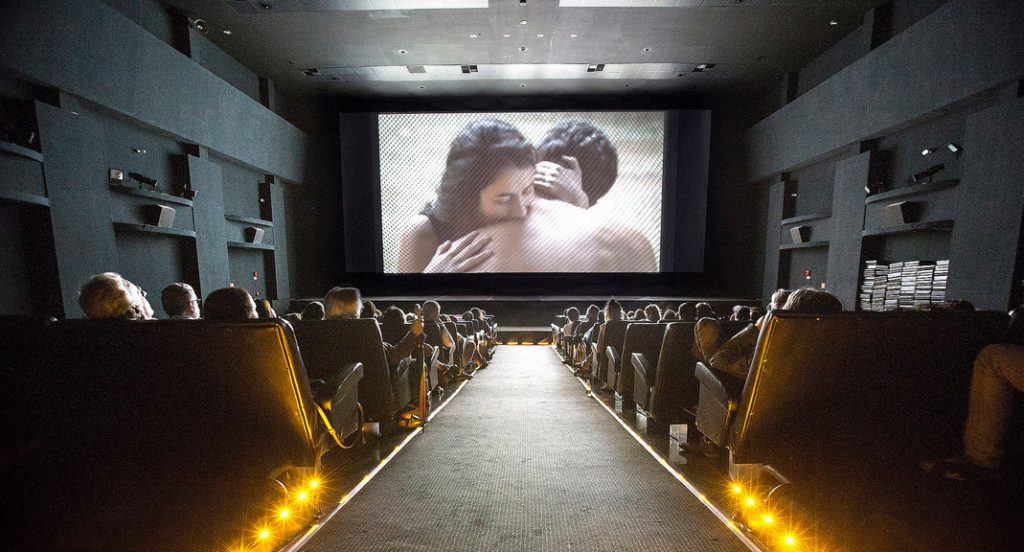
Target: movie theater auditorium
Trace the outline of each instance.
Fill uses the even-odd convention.
[[[1024,115],[1024,2],[999,0],[5,0],[0,6],[0,548],[13,551],[911,551],[1021,550],[1024,530]]]

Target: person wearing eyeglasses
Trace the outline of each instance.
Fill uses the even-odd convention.
[[[178,282],[170,285],[163,289],[161,296],[161,302],[165,311],[171,319],[198,319],[200,315],[199,302],[194,290],[189,284]]]

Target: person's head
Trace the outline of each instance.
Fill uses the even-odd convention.
[[[151,319],[154,311],[146,298],[146,292],[133,283],[125,279],[118,273],[108,272],[94,276],[81,287],[79,293],[79,304],[88,319],[119,319],[132,320]]]
[[[254,319],[259,317],[257,313],[257,306],[248,291],[239,287],[229,287],[216,290],[206,297],[203,307],[203,318],[212,321],[225,321]]]
[[[403,324],[406,320],[406,314],[399,308],[395,306],[389,306],[382,314],[380,318],[381,324],[387,326],[396,326],[399,324]]]
[[[710,304],[706,302],[701,302],[696,304],[695,309],[695,319],[699,319],[707,317],[715,317],[715,313],[714,310]]]
[[[657,321],[661,319],[661,310],[659,306],[654,304],[648,304],[644,309],[644,314],[647,320],[653,321]]]
[[[416,316],[421,316],[422,314],[422,306],[418,303],[413,305],[411,312],[413,314]]]
[[[301,320],[323,320],[325,317],[325,308],[323,303],[318,301],[312,301],[305,306],[301,314]]]
[[[174,283],[163,289],[161,295],[161,302],[165,311],[169,316],[181,318],[195,319],[199,318],[199,310],[198,299],[192,287],[186,283]]]
[[[974,306],[970,301],[963,299],[955,299],[948,301],[944,304],[944,308],[951,311],[968,313],[973,312],[976,310]]]
[[[538,147],[538,157],[540,161],[548,161],[565,166],[564,157],[575,157],[580,167],[582,179],[581,185],[588,198],[591,207],[610,190],[617,177],[618,161],[617,150],[602,130],[591,123],[577,120],[559,122],[543,136]]]
[[[467,312],[462,313],[461,318],[464,321],[470,321],[474,320],[473,313],[469,311],[465,311]]]
[[[535,149],[516,127],[504,121],[493,119],[482,119],[470,123],[462,129],[451,143],[444,173],[432,209],[436,217],[444,223],[457,226],[459,236],[495,221],[525,217],[534,199],[534,181]]]
[[[357,288],[349,287],[335,287],[330,290],[324,298],[325,318],[330,319],[354,319],[359,318],[362,308],[362,304],[360,292]]]
[[[277,315],[270,302],[266,299],[260,299],[255,301],[258,318],[276,318]]]
[[[596,304],[592,304],[588,306],[586,313],[587,319],[591,322],[597,322],[600,310],[600,309]]]
[[[770,302],[767,307],[768,312],[781,308],[787,301],[791,293],[791,290],[780,288],[772,294]]]
[[[760,308],[756,307],[750,307],[750,319],[756,321],[760,319],[764,314],[764,313]]]
[[[735,313],[737,321],[746,321],[751,320],[751,309],[745,306],[741,306]]]
[[[606,321],[617,320],[622,320],[624,316],[622,305],[617,300],[612,298],[607,301],[604,308],[604,317]]]
[[[680,320],[685,321],[693,321],[696,317],[696,311],[694,303],[684,302],[679,305],[678,310],[678,315]]]
[[[672,309],[666,309],[662,314],[661,320],[679,320],[678,315],[676,311]]]
[[[291,323],[296,323],[302,321],[302,317],[301,313],[294,312],[290,312],[285,314],[281,317]]]
[[[484,320],[484,314],[483,312],[480,308],[474,307],[470,309],[470,311],[474,318],[474,319],[482,321]]]
[[[566,311],[566,316],[568,320],[575,323],[579,320],[580,315],[579,310],[575,307],[569,307]]]
[[[438,302],[434,301],[428,301],[423,304],[422,309],[422,315],[425,320],[436,320],[440,314],[440,306]]]
[[[833,313],[842,311],[842,305],[839,299],[830,293],[820,290],[812,288],[802,288],[792,292],[781,310],[803,313],[822,314]]]
[[[361,312],[359,317],[364,318],[377,318],[381,313],[376,309],[375,305],[372,301],[366,300],[368,301],[363,301]]]

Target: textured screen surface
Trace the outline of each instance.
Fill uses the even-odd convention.
[[[386,273],[455,272],[657,272],[660,264],[665,112],[552,112],[544,113],[509,113],[379,114],[380,185],[383,268]],[[574,152],[577,169],[563,151]],[[553,158],[546,164],[534,165],[544,160],[544,153]],[[553,179],[556,190],[542,187]],[[549,178],[536,185],[538,174]]]

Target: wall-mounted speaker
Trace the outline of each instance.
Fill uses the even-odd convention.
[[[884,206],[884,213],[887,226],[901,225],[916,222],[917,215],[919,211],[917,202],[903,201]]]
[[[265,231],[264,229],[256,227],[246,227],[243,232],[246,243],[261,244]]]
[[[172,228],[176,212],[174,208],[158,204],[143,205],[142,210],[145,224],[166,228]]]
[[[810,234],[810,227],[801,225],[790,228],[789,232],[793,243],[805,243],[809,240]]]

